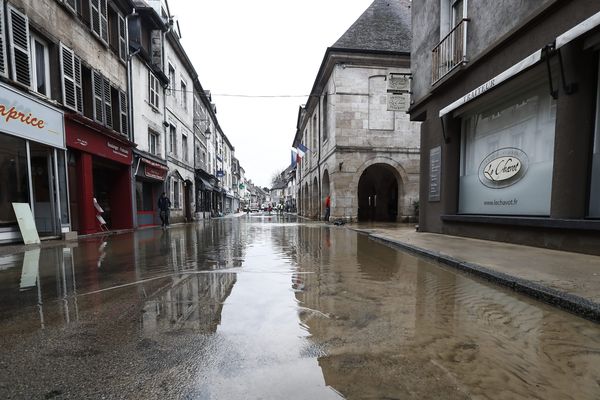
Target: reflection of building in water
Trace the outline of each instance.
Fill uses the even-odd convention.
[[[36,307],[38,317],[29,317],[31,321],[39,320],[39,327],[44,328],[49,324],[67,324],[79,318],[79,312],[76,295],[77,287],[76,283],[72,248],[51,248],[42,249],[33,249],[21,254],[0,257],[0,271],[2,275],[0,282],[0,312],[10,318],[12,313],[21,314],[20,317],[25,318],[28,311]],[[3,265],[10,266],[3,270]],[[11,268],[14,266],[21,266],[21,268]]]
[[[174,278],[169,286],[160,290],[145,303],[142,321],[144,333],[148,334],[184,328],[210,332],[215,332],[220,321],[223,302],[229,296],[236,281],[236,274],[211,272],[212,273],[184,275],[178,278]]]

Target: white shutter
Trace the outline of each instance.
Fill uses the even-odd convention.
[[[184,202],[183,198],[184,198],[183,194],[184,188],[184,183],[185,182],[181,181],[179,183],[179,208],[184,209],[185,209]]]
[[[89,0],[90,16],[90,22],[92,31],[100,38],[100,0]]]
[[[127,97],[125,93],[126,92],[120,91],[120,99],[119,104],[120,108],[120,112],[121,122],[120,120],[121,128],[121,133],[125,135],[128,135],[128,118],[127,101]]]
[[[61,42],[60,47],[60,55],[61,73],[62,89],[63,105],[73,110],[77,111],[77,106],[78,104],[77,99],[75,79],[74,59],[74,55],[73,51],[65,46]]]
[[[4,0],[0,0],[0,76],[8,77],[7,63],[5,34],[4,23],[5,20],[4,15]]]
[[[105,124],[104,111],[104,94],[103,82],[104,80],[101,74],[94,70],[92,73],[93,89],[94,119],[101,124]]]
[[[120,57],[123,61],[127,61],[127,46],[126,29],[126,25],[124,17],[119,14],[118,17],[118,22],[119,44],[119,53]]]
[[[103,84],[104,93],[105,119],[106,126],[113,129],[112,111],[111,88],[109,81],[106,79],[104,79]]]
[[[78,11],[77,10],[77,4],[76,0],[64,0],[64,4],[70,9],[74,12]]]
[[[29,45],[30,46],[29,34],[28,17],[17,10],[8,4],[8,28],[10,48],[12,76],[14,80],[27,86],[31,86],[30,57]]]
[[[100,37],[107,45],[108,43],[108,17],[107,4],[107,0],[100,0]]]
[[[169,194],[169,199],[174,203],[174,188],[175,180],[172,176],[170,179],[170,186],[169,190],[170,196]],[[174,204],[172,205],[174,206]]]
[[[82,88],[81,67],[81,59],[77,55],[73,55],[74,85],[75,83],[75,93],[77,105],[76,110],[81,113],[83,112],[83,92]]]

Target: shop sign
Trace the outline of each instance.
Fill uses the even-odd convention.
[[[488,155],[481,163],[479,169],[479,179],[483,185],[495,189],[508,187],[514,184],[523,178],[527,170],[528,164],[528,157],[522,150],[515,148],[504,148],[495,151]]]
[[[67,124],[67,128],[66,137],[68,146],[124,164],[132,164],[132,153],[131,149],[116,141],[107,138],[105,135],[88,130],[78,125]]]
[[[52,146],[61,148],[65,148],[64,129],[64,122],[63,113],[55,109],[36,99],[26,96],[15,90],[3,84],[0,84],[0,130],[5,133],[24,138]]]
[[[166,178],[166,176],[169,168],[161,164],[148,159],[142,158],[141,161],[144,162],[144,173],[146,177],[164,181]]]

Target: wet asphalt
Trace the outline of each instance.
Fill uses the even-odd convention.
[[[600,399],[600,326],[505,289],[381,244],[346,228],[300,221],[288,216],[252,215],[170,227],[167,231],[149,228],[132,233],[85,239],[62,246],[51,246],[0,256],[0,399],[495,399]]]

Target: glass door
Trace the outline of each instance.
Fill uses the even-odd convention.
[[[34,142],[30,142],[31,171],[31,175],[33,198],[33,211],[37,229],[40,236],[50,236],[58,233],[59,229],[56,223],[55,184],[53,150],[49,147]]]

